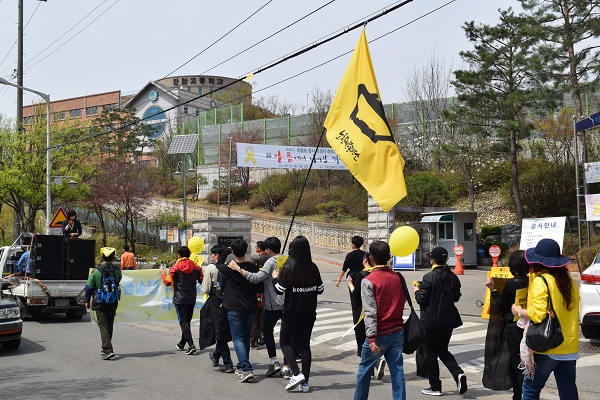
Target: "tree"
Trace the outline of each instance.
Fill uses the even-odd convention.
[[[433,174],[428,172],[416,172],[406,179],[407,192],[408,196],[400,202],[404,205],[408,205],[422,207],[438,207],[447,205],[450,199],[450,195],[447,188],[442,181]]]
[[[528,113],[541,109],[550,109],[553,105],[555,93],[543,84],[541,59],[537,50],[540,44],[539,39],[528,35],[523,18],[515,15],[513,10],[500,11],[500,22],[497,26],[481,25],[476,26],[474,22],[467,22],[464,27],[467,37],[474,46],[474,50],[460,52],[461,56],[471,69],[455,71],[455,79],[452,83],[457,91],[459,101],[463,103],[463,121],[478,126],[482,129],[491,129],[493,134],[507,147],[511,166],[511,177],[514,202],[517,217],[521,220],[524,216],[518,181],[518,141],[528,137],[532,128],[527,119]]]
[[[545,43],[538,49],[544,58],[546,68],[560,91],[562,87],[567,87],[574,101],[576,114],[580,118],[584,117],[582,94],[587,90],[592,91],[597,86],[600,75],[600,47],[596,41],[600,35],[600,0],[519,0],[525,12],[529,12],[528,25],[530,32]]]

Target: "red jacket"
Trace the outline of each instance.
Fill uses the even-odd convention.
[[[174,266],[170,268],[168,277],[162,272],[162,279],[166,286],[174,285],[173,304],[195,304],[197,295],[196,282],[201,283],[203,278],[202,269],[192,261],[187,258],[181,258]]]

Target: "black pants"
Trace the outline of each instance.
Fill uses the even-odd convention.
[[[523,337],[523,330],[515,325],[514,327],[508,325],[505,332],[505,337],[506,339],[511,361],[510,368],[513,380],[513,400],[520,400],[522,396],[523,376],[523,371],[518,368],[521,361],[520,356],[520,343]]]
[[[366,339],[366,334],[365,330],[364,321],[362,321],[355,327],[355,335],[357,346],[357,356],[361,357],[362,348],[364,343]],[[353,323],[356,325],[361,316],[362,308],[362,302],[360,301],[350,292],[351,307],[352,309]],[[360,288],[355,288],[355,290],[360,290]]]
[[[287,318],[283,315],[280,334],[280,346],[285,358],[289,363],[292,374],[297,375],[301,372],[304,374],[307,383],[310,375],[312,355],[310,348],[310,339],[316,318],[314,317],[310,319]],[[302,371],[300,370],[296,361],[296,354],[300,354],[302,365]]]
[[[95,310],[96,314],[97,321],[99,328],[101,337],[102,347],[102,352],[108,354],[113,352],[112,340],[113,330],[114,321],[116,313],[116,307],[112,307],[108,309],[99,309]]]
[[[194,346],[194,343],[191,332],[190,326],[193,315],[195,304],[175,304],[176,311],[178,316],[178,320],[181,328],[182,334],[181,339],[179,343],[180,346],[184,346],[186,343],[190,346]]]
[[[274,328],[278,320],[280,320],[283,314],[283,310],[269,310],[265,308],[263,318],[263,334],[266,347],[270,358],[276,358],[276,348],[274,336]]]
[[[428,374],[428,379],[432,390],[441,391],[441,381],[439,378],[439,370],[438,357],[450,372],[457,383],[458,381],[458,375],[464,372],[458,365],[453,355],[448,350],[449,341],[452,335],[452,329],[436,330],[426,329],[426,363]]]

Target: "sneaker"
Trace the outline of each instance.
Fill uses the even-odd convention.
[[[377,380],[382,380],[384,373],[386,362],[384,358],[380,358],[378,361],[378,362],[375,369],[375,376]]]
[[[113,352],[108,352],[110,353],[105,353],[102,357],[103,360],[109,360],[115,357],[115,353]]]
[[[235,371],[232,365],[223,365],[218,368],[218,369],[220,372],[227,373],[234,373]]]
[[[299,386],[300,390],[304,393],[308,393],[310,390],[310,388],[308,382],[304,382]]]
[[[252,380],[254,378],[253,371],[243,371],[239,376],[239,382],[248,382]]]
[[[294,375],[290,378],[289,382],[286,386],[285,390],[293,390],[305,381],[305,377],[301,371],[298,375]]]
[[[458,377],[457,387],[460,394],[464,394],[467,390],[467,380],[465,374],[459,374]]]
[[[441,389],[440,391],[436,390],[432,390],[431,388],[425,388],[427,389],[422,389],[421,392],[426,395],[437,396],[441,396],[442,394]]]
[[[284,366],[281,371],[280,373],[280,377],[281,377],[284,379],[290,379],[293,375],[289,367],[286,367]]]
[[[186,353],[187,355],[191,355],[195,354],[197,350],[195,346],[194,345],[190,345]]]
[[[234,370],[235,374],[239,376],[240,375],[244,372],[239,368],[235,368]]]
[[[177,345],[176,343],[176,347],[178,351],[182,351],[185,350],[185,345],[182,345],[178,343]]]
[[[209,352],[209,357],[212,364],[212,367],[215,368],[219,367],[219,359],[215,357],[214,356],[212,352]]]
[[[281,371],[281,367],[279,362],[277,361],[273,362],[275,363],[270,364],[266,374],[267,377],[270,377],[275,375]]]

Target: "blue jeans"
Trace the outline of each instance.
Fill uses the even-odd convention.
[[[406,398],[402,351],[404,342],[404,331],[377,338],[375,343],[380,349],[378,354],[372,353],[367,339],[362,346],[361,358],[358,369],[357,376],[357,383],[354,400],[367,400],[369,391],[372,372],[378,360],[384,355],[389,369],[392,385],[392,400],[405,400]]]
[[[537,353],[533,355],[537,366],[533,380],[525,378],[522,390],[522,400],[532,400],[540,398],[540,393],[549,377],[551,372],[554,372],[560,399],[577,400],[578,394],[576,384],[576,361],[558,361],[553,359],[547,355]]]
[[[252,371],[252,366],[249,361],[250,342],[250,338],[253,322],[255,317],[255,313],[245,313],[240,311],[228,310],[227,315],[230,327],[235,352],[237,356],[238,360],[237,368],[243,371]]]

